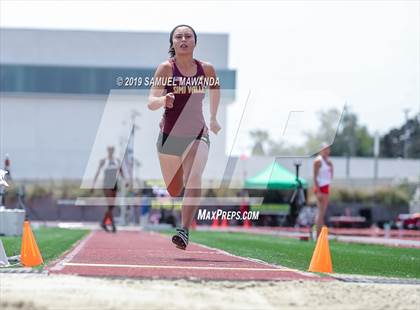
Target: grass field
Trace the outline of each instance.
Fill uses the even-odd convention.
[[[260,259],[267,262],[306,271],[308,267],[315,246],[315,242],[305,242],[297,239],[245,233],[197,231],[191,231],[191,241],[212,247],[221,249],[236,255]],[[369,275],[408,278],[420,278],[420,249],[386,247],[378,245],[368,245],[330,241],[330,246],[334,269],[334,273]],[[79,230],[56,228],[41,228],[33,230],[44,261],[44,265],[57,258],[79,240],[88,233],[88,230]],[[21,237],[1,237],[7,256],[20,255]],[[172,234],[173,230],[163,232],[167,234]]]
[[[280,265],[304,271],[307,271],[312,255],[315,246],[315,242],[307,242],[292,238],[284,238],[273,236],[261,235],[245,233],[221,232],[191,231],[190,241],[212,247],[221,249],[233,254],[253,258],[260,259],[266,262]],[[330,247],[333,264],[334,273],[369,275],[406,278],[420,278],[420,249],[386,247],[378,245],[372,245],[348,243],[330,241]],[[165,231],[164,234],[172,234],[172,231]]]
[[[57,258],[72,246],[77,241],[86,235],[90,231],[86,230],[79,230],[58,228],[43,227],[33,230],[38,246],[44,261],[44,265],[45,265]],[[16,237],[0,237],[3,243],[7,256],[20,255],[21,245],[21,235]]]

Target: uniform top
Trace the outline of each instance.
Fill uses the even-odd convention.
[[[193,76],[186,76],[181,73],[176,64],[174,58],[170,58],[169,61],[172,67],[173,83],[165,86],[166,93],[174,93],[175,99],[172,108],[165,108],[164,113],[164,120],[163,133],[179,136],[194,136],[198,135],[205,125],[202,108],[202,103],[205,96],[205,87],[204,83],[205,73],[201,62],[195,59],[194,60],[197,66],[197,73]]]
[[[318,155],[316,158],[317,161],[319,159],[321,163],[321,165],[318,172],[317,178],[318,186],[321,187],[330,184],[332,179],[332,173],[331,166],[326,162],[322,156],[323,155]]]
[[[105,159],[104,160],[104,179],[103,188],[113,188],[116,186],[117,178],[118,171],[120,170],[120,163],[118,159],[113,158],[111,159],[107,158]]]

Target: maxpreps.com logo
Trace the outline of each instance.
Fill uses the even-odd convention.
[[[5,180],[5,175],[9,172],[2,169],[0,169],[0,185],[2,185],[9,186]]]
[[[218,210],[211,211],[204,209],[199,209],[198,212],[197,219],[200,220],[206,220],[225,219],[230,220],[234,219],[239,220],[258,220],[259,216],[259,211],[243,211],[245,212],[237,211],[232,211],[234,210],[227,211],[220,209],[216,209]]]

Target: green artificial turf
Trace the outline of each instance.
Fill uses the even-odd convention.
[[[190,241],[223,250],[236,255],[259,259],[269,263],[307,271],[315,246],[315,242],[301,241],[297,239],[247,233],[228,232],[190,231]],[[372,245],[329,241],[334,273],[368,275],[407,278],[420,278],[420,250],[412,248],[401,248]],[[173,231],[165,231],[164,234],[171,234]]]
[[[77,241],[84,237],[89,232],[88,230],[56,228],[46,227],[42,227],[38,229],[32,229],[39,249],[43,258],[44,262],[43,266],[47,265],[48,263],[57,258],[72,246]],[[21,236],[6,237],[2,236],[1,239],[7,255],[8,257],[16,255],[20,255],[21,247]]]

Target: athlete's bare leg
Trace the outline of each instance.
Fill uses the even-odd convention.
[[[199,206],[197,202],[201,196],[202,176],[207,162],[209,149],[208,145],[203,141],[199,140],[195,140],[187,151],[182,164],[183,165],[184,175],[185,191],[181,213],[182,217],[182,227],[187,229],[190,227]],[[193,198],[193,201],[192,201],[188,198]]]
[[[116,199],[117,191],[113,189],[104,189],[104,193],[107,201],[107,211],[106,211],[102,221],[102,227],[107,230],[106,227],[106,220],[110,218],[112,229],[114,233],[116,230],[113,214],[113,211],[116,204],[115,199]]]
[[[317,195],[317,199],[318,213],[316,221],[317,229],[317,237],[319,236],[322,228],[325,224],[324,220],[326,212],[328,205],[329,198],[328,194],[322,193],[318,193]]]
[[[183,189],[184,184],[183,179],[183,174],[182,158],[179,156],[159,153],[159,160],[162,173],[167,189],[169,193],[172,197],[178,197],[181,193]]]

